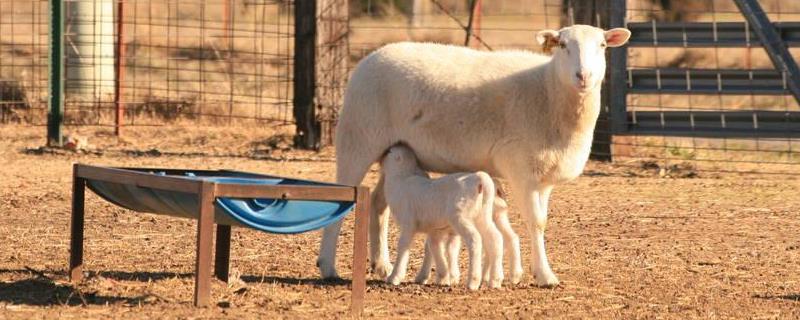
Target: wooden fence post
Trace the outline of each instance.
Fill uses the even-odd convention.
[[[316,23],[317,1],[313,0],[295,1],[295,28],[294,51],[294,73],[293,86],[294,90],[293,105],[293,113],[296,126],[296,134],[294,138],[295,147],[303,149],[318,149],[320,145],[320,124],[316,117],[315,107],[316,61],[316,40],[317,32]]]
[[[331,145],[334,141],[336,123],[338,119],[339,110],[343,102],[345,89],[349,74],[348,69],[349,49],[348,45],[349,23],[348,0],[317,0],[317,28],[316,71],[315,78],[317,84],[314,97],[317,108],[316,119],[321,129],[319,136],[320,146]]]
[[[582,24],[591,25],[603,28],[608,28],[610,16],[610,12],[609,5],[613,2],[609,0],[562,0],[562,25]],[[610,96],[610,79],[606,79],[603,84],[601,91],[601,109],[596,124],[590,158],[595,160],[608,161],[612,161],[612,143],[613,137],[609,120]],[[609,73],[615,66],[609,62]],[[609,52],[620,49],[609,49]]]

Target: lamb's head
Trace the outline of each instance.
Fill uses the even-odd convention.
[[[402,144],[396,144],[390,148],[381,160],[381,165],[386,175],[390,176],[397,175],[410,175],[415,174],[418,170],[418,165],[415,153],[408,147]]]
[[[544,30],[539,32],[536,37],[539,44],[543,46],[544,52],[552,52],[558,79],[565,86],[573,88],[580,92],[586,92],[599,87],[605,74],[606,65],[605,52],[606,47],[618,47],[624,45],[631,35],[630,31],[624,28],[617,28],[606,31],[592,26],[584,25],[574,25],[557,30]]]

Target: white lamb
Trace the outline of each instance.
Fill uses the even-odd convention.
[[[548,201],[553,185],[579,177],[589,156],[593,133],[600,107],[600,84],[605,74],[605,48],[623,46],[631,35],[627,29],[619,28],[606,31],[590,26],[576,25],[557,30],[540,31],[536,37],[541,45],[552,48],[552,57],[523,51],[483,52],[461,47],[426,43],[396,43],[380,48],[362,60],[353,71],[346,93],[336,132],[337,183],[359,185],[370,168],[391,145],[402,142],[413,148],[423,170],[444,173],[471,171],[483,171],[508,182],[530,233],[533,271],[537,285],[547,287],[560,283],[552,271],[545,252],[544,234],[547,220]],[[380,181],[373,194],[370,236],[372,269],[380,275],[390,272],[392,267],[388,259],[386,202]],[[327,227],[324,231],[318,264],[323,277],[336,277],[335,260],[337,241],[341,223]]]
[[[420,169],[413,151],[401,144],[390,148],[382,162],[382,169],[385,176],[385,188],[386,200],[400,229],[396,266],[386,281],[396,285],[404,280],[408,263],[410,246],[416,233],[423,233],[427,235],[433,256],[437,266],[437,282],[444,284],[450,284],[448,264],[445,260],[444,243],[454,233],[463,238],[469,252],[469,276],[466,286],[471,290],[478,289],[482,281],[482,253],[486,249],[487,271],[488,279],[483,279],[493,288],[499,287],[503,281],[502,266],[503,240],[493,221],[492,211],[495,195],[494,183],[489,175],[483,172],[450,174],[436,179],[429,178],[427,173]]]
[[[505,249],[505,254],[508,256],[512,283],[518,283],[523,272],[522,270],[519,237],[512,229],[508,217],[508,204],[502,199],[497,194],[494,198],[493,215],[494,222],[503,237],[503,245]],[[461,243],[461,238],[453,233],[446,241],[446,252],[447,256],[445,260],[448,277],[446,278],[450,284],[455,284],[459,282],[460,274],[458,259]],[[421,284],[426,284],[430,276],[430,272],[433,265],[433,257],[430,241],[425,241],[425,253],[423,259],[422,264],[414,282]],[[483,272],[483,280],[485,284],[491,277],[488,265],[484,265]]]

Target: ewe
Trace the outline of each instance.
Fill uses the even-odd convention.
[[[495,186],[490,176],[484,172],[451,174],[435,179],[430,179],[427,173],[420,169],[413,151],[401,144],[390,148],[382,162],[382,171],[385,178],[385,198],[400,229],[398,244],[396,265],[387,282],[397,285],[404,279],[408,262],[410,246],[416,233],[427,234],[432,254],[437,267],[437,282],[446,285],[450,284],[448,264],[445,260],[445,242],[454,232],[464,240],[469,252],[469,276],[466,286],[471,290],[477,289],[483,280],[494,288],[500,287],[503,279],[502,268],[503,239],[494,222],[492,213],[495,196]],[[485,248],[487,265],[486,279],[482,279],[482,253]]]
[[[515,284],[519,282],[523,273],[523,269],[521,263],[521,259],[519,237],[513,230],[508,219],[508,205],[503,199],[496,195],[494,199],[493,214],[493,219],[496,226],[503,237],[503,245],[509,258],[509,262],[511,278],[511,283]],[[461,242],[459,236],[452,234],[446,240],[447,245],[446,258],[447,277],[446,282],[436,281],[440,284],[458,284],[460,276],[458,260]],[[422,263],[414,282],[425,285],[428,281],[433,262],[432,250],[430,242],[426,240],[425,245],[425,251]],[[487,283],[491,278],[489,265],[484,265],[483,272],[483,282]]]
[[[631,32],[621,28],[606,31],[590,26],[577,25],[557,30],[540,31],[536,38],[543,46],[552,48],[553,56],[547,56],[521,51],[482,52],[460,47],[427,43],[395,43],[379,49],[360,61],[350,78],[336,133],[337,183],[359,185],[370,167],[392,145],[402,141],[413,149],[423,170],[445,173],[482,170],[507,181],[526,221],[531,238],[533,271],[537,285],[548,287],[559,283],[546,258],[544,240],[549,196],[554,185],[577,177],[582,171],[589,154],[594,127],[600,108],[600,85],[605,73],[605,48],[621,46],[627,42]],[[379,275],[389,273],[392,267],[388,260],[386,204],[381,181],[373,193],[370,235],[372,264]],[[318,264],[323,277],[336,277],[335,260],[337,241],[341,226],[341,222],[324,229]]]

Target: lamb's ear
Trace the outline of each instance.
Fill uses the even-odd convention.
[[[606,41],[608,47],[618,47],[623,45],[628,42],[631,35],[631,33],[628,29],[624,28],[616,28],[605,31],[604,34]]]
[[[542,52],[547,53],[551,53],[553,48],[558,45],[560,40],[558,31],[547,29],[549,30],[543,30],[538,32],[536,36],[536,40],[542,47]]]

